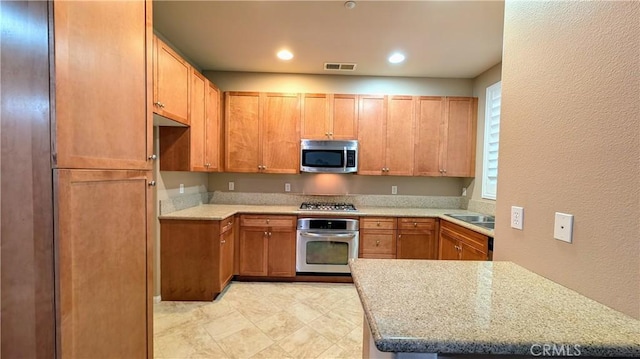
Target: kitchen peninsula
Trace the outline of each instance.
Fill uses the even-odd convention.
[[[357,259],[350,262],[352,275],[364,309],[365,317],[364,327],[365,339],[363,345],[364,357],[389,358],[395,357],[432,358],[471,354],[523,356],[639,357],[640,357],[640,322],[592,300],[510,262],[452,261],[428,261],[369,259]]]

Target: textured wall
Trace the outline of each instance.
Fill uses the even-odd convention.
[[[495,260],[510,260],[629,315],[640,318],[640,76],[640,2],[530,2],[506,1],[502,81],[503,97],[495,249]],[[574,242],[570,244],[552,239],[555,211],[574,214]],[[525,207],[523,232],[510,228],[508,218],[512,204]]]

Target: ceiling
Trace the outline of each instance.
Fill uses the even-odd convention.
[[[347,9],[342,1],[166,1],[154,1],[154,28],[202,70],[320,74],[459,78],[472,78],[501,61],[504,5],[503,1],[358,1],[354,9]],[[357,63],[356,70],[351,72],[324,71],[324,62]],[[386,60],[393,51],[402,51],[407,59],[401,64],[391,64]],[[276,52],[285,48],[293,52],[294,58],[288,62],[276,58]]]

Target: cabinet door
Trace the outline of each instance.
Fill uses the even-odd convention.
[[[362,258],[396,258],[396,230],[361,230],[360,235],[360,250]]]
[[[423,176],[440,176],[442,167],[440,163],[440,153],[441,149],[440,140],[443,135],[443,125],[445,105],[445,97],[419,97],[416,106],[416,127],[414,136],[415,140],[415,154],[414,175]]]
[[[229,229],[220,236],[220,276],[219,280],[220,286],[219,290],[222,291],[227,284],[229,283],[233,276],[233,272],[234,266],[233,267],[234,251],[234,233],[233,229]]]
[[[258,172],[258,165],[261,165],[260,160],[260,138],[259,134],[260,104],[260,97],[258,93],[231,92],[225,94],[225,141],[226,145],[225,158],[226,172]]]
[[[239,274],[249,276],[267,276],[268,272],[268,227],[242,227],[240,231],[239,244]]]
[[[155,50],[154,79],[154,93],[153,108],[154,112],[160,115],[184,124],[189,124],[189,119],[188,115],[189,107],[189,85],[191,68],[187,62],[159,38],[155,37],[155,42],[156,46]]]
[[[191,171],[208,171],[205,162],[206,130],[206,121],[207,117],[206,108],[206,98],[208,94],[208,81],[196,69],[191,69],[190,73],[191,79],[191,91],[190,102],[191,106],[190,121],[190,167]]]
[[[299,172],[300,142],[300,96],[297,94],[289,94],[269,93],[264,95],[264,113],[261,132],[264,134],[261,136],[262,144],[262,162],[264,172],[271,173],[282,173],[295,174]]]
[[[388,99],[388,106],[386,124],[386,147],[385,166],[387,169],[385,174],[390,175],[396,175],[411,176],[413,172],[414,145],[413,147],[414,129],[415,99],[410,96],[390,96]]]
[[[206,116],[205,129],[206,133],[205,140],[205,165],[208,172],[218,172],[222,170],[221,165],[221,152],[222,148],[221,127],[220,91],[216,86],[209,82],[208,81],[206,101]]]
[[[397,258],[408,259],[437,259],[438,255],[436,248],[437,248],[437,243],[435,233],[430,231],[422,233],[413,233],[402,230],[398,236],[397,249]]]
[[[439,252],[438,259],[443,260],[456,260],[460,259],[459,241],[447,234],[440,230],[439,239]]]
[[[88,168],[151,169],[152,163],[147,159],[152,152],[152,115],[150,111],[151,92],[147,90],[147,79],[151,77],[151,56],[147,56],[147,46],[151,47],[151,5],[144,2],[113,2],[55,1],[53,5],[53,18],[54,50],[52,83],[54,87],[51,100],[55,103],[55,113],[52,117],[53,137],[53,165],[57,168]]]
[[[268,240],[269,244],[268,245],[268,276],[285,277],[294,277],[296,273],[295,267],[296,255],[296,232],[290,229],[280,228],[275,227],[269,229]]]
[[[330,138],[329,134],[330,124],[329,102],[328,95],[324,94],[302,94],[302,105],[301,138],[306,139],[314,139],[325,140]]]
[[[152,178],[150,172],[137,171],[54,170],[54,187],[57,197],[55,236],[58,270],[57,293],[59,309],[56,320],[59,330],[59,352],[61,357],[70,358],[135,358],[152,357],[146,344],[151,340],[152,322],[151,262],[150,213],[152,192],[147,183]]]
[[[465,260],[477,260],[484,261],[488,260],[488,255],[480,250],[474,247],[463,242],[460,242],[460,259]]]
[[[359,162],[358,174],[365,175],[381,175],[384,166],[385,154],[386,116],[386,105],[385,96],[367,96],[363,95],[359,97],[358,137],[359,143]]]
[[[357,95],[341,94],[334,94],[331,102],[332,116],[331,126],[329,130],[332,138],[338,140],[354,140],[358,139],[358,99]]]
[[[477,98],[469,98],[449,97],[446,102],[446,110],[447,118],[445,130],[445,140],[446,146],[442,149],[443,156],[442,160],[444,172],[444,175],[452,177],[473,177],[475,173],[476,123],[477,103]]]

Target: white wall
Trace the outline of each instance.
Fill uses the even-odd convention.
[[[508,0],[506,4],[502,74],[502,106],[496,229],[495,234],[495,260],[510,260],[613,308],[640,319],[640,2],[545,2]],[[552,238],[555,211],[574,214],[574,232],[572,245]],[[510,229],[508,217],[512,205],[524,206],[524,231]]]

